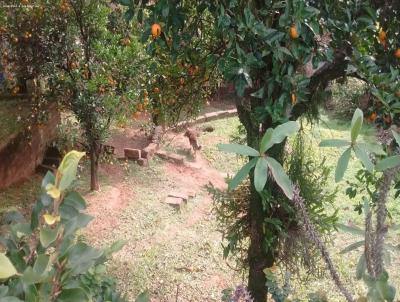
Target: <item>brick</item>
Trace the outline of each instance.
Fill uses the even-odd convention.
[[[141,153],[141,157],[147,159],[149,159],[154,155],[158,148],[158,144],[154,143],[150,143],[146,148],[142,149]]]
[[[175,208],[176,209],[180,210],[184,204],[184,203],[183,199],[175,197],[170,197],[170,196],[165,199],[165,203]]]
[[[141,150],[139,149],[135,149],[125,148],[124,151],[125,157],[129,159],[135,160],[139,160],[137,159],[141,158]]]
[[[137,163],[141,166],[148,166],[148,160],[143,158],[139,158],[137,161]]]

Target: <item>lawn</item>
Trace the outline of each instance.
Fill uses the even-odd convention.
[[[88,164],[81,165],[78,187],[88,200],[89,213],[96,217],[87,230],[81,235],[96,246],[105,246],[117,239],[126,240],[127,244],[109,263],[108,267],[111,274],[117,277],[120,289],[132,299],[139,293],[147,289],[156,301],[175,301],[176,297],[181,301],[220,301],[222,289],[245,283],[245,274],[233,270],[231,264],[222,259],[221,234],[217,231],[218,225],[212,210],[212,202],[204,186],[209,180],[216,179],[222,183],[225,174],[234,174],[244,163],[243,159],[218,151],[216,144],[230,142],[233,136],[237,136],[238,119],[233,117],[195,126],[200,130],[207,126],[215,128],[214,132],[201,132],[200,141],[203,146],[201,157],[196,163],[202,163],[201,167],[181,167],[156,159],[152,160],[149,167],[141,167],[134,163],[114,161],[103,165],[100,172],[101,191],[96,193],[88,193]],[[320,141],[327,138],[348,138],[349,123],[332,119],[324,114],[319,124],[305,126],[309,135],[307,140],[314,150],[315,160],[319,161],[326,157],[325,163],[332,168],[332,176],[326,191],[338,190],[336,201],[328,210],[339,209],[339,222],[346,224],[353,224],[362,227],[363,216],[353,210],[357,200],[350,200],[345,193],[347,182],[354,179],[354,175],[361,166],[356,159],[351,160],[345,179],[338,184],[334,182],[333,174],[340,151],[335,149],[317,147]],[[343,248],[361,238],[342,232],[335,232],[331,238],[329,249],[343,279],[354,294],[365,293],[363,283],[355,280],[355,267],[362,248],[345,255],[339,254]],[[318,291],[326,294],[330,301],[343,301],[327,273],[317,276],[300,276],[302,280],[307,279],[307,282],[300,282],[298,276],[292,276],[292,286],[298,297],[304,302],[309,293]],[[0,193],[0,202],[3,208],[17,207],[25,209],[33,202],[40,183],[40,176],[35,176],[24,184],[13,187]],[[167,195],[171,191],[193,190],[197,193],[180,212],[163,202]],[[398,287],[400,283],[400,260],[399,253],[392,252],[392,264],[388,268],[392,282]],[[393,221],[400,221],[399,207],[393,199],[388,204]],[[363,129],[361,139],[365,141],[371,141],[375,130],[367,124]],[[182,136],[178,144],[164,142],[170,152],[180,151],[185,141]],[[400,236],[399,231],[390,233],[391,240],[399,242]]]

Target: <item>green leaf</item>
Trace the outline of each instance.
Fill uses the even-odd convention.
[[[24,302],[23,300],[17,299],[19,298],[8,296],[10,297],[6,297],[0,298],[0,302]]]
[[[260,153],[256,150],[250,147],[245,145],[235,144],[219,144],[218,147],[219,150],[230,153],[234,153],[246,156],[254,156],[252,157],[260,156]]]
[[[96,260],[102,256],[103,252],[80,242],[76,244],[68,251],[67,258],[68,260],[67,267],[71,269],[71,275],[75,275],[87,272],[89,268],[90,268],[95,264]]]
[[[268,164],[265,157],[259,157],[256,164],[254,172],[254,184],[257,191],[260,192],[263,190],[268,178]]]
[[[340,147],[349,146],[351,143],[345,140],[339,139],[327,139],[329,140],[325,140],[321,142],[320,141],[319,147]]]
[[[43,247],[46,248],[51,244],[57,239],[59,229],[57,228],[52,229],[48,227],[45,227],[40,230],[40,241]]]
[[[267,145],[267,149],[265,150],[268,150],[272,145],[280,143],[287,137],[292,135],[298,132],[299,128],[299,124],[295,121],[290,121],[276,127],[273,131],[272,137],[271,139],[271,143]]]
[[[374,168],[374,166],[367,153],[357,145],[354,145],[353,149],[357,158],[362,162],[366,169],[370,172],[372,172]]]
[[[143,292],[135,299],[135,302],[150,302],[150,297],[148,292],[147,290]]]
[[[376,166],[376,170],[380,172],[381,172],[388,169],[393,168],[399,165],[400,165],[400,155],[398,155],[394,156],[388,157],[378,162]]]
[[[351,140],[354,144],[359,134],[362,127],[363,121],[363,112],[358,108],[357,108],[354,113],[351,124]]]
[[[341,230],[345,232],[350,233],[354,235],[358,235],[363,236],[365,235],[365,231],[358,227],[354,226],[350,226],[342,224],[338,223],[340,224],[337,224],[337,227]]]
[[[288,198],[291,199],[293,198],[293,185],[291,181],[285,172],[281,164],[274,159],[270,157],[266,158],[269,167],[276,182],[283,191]]]
[[[344,254],[352,251],[362,246],[363,246],[365,241],[363,240],[361,241],[359,241],[351,244],[342,250],[341,249],[340,254]]]
[[[228,189],[229,191],[233,191],[247,176],[252,168],[256,165],[258,158],[258,157],[252,159],[241,168],[238,172],[230,181],[228,185]]]
[[[366,260],[364,252],[359,259],[358,264],[357,262],[356,273],[356,278],[357,280],[361,280],[363,276],[365,271],[366,271]]]
[[[22,278],[21,278],[25,285],[27,286],[29,285],[38,283],[43,281],[47,276],[47,270],[49,262],[49,256],[48,256],[44,254],[40,254],[37,258],[33,267],[27,267],[24,272]]]
[[[74,207],[77,211],[86,209],[86,203],[82,196],[81,197],[80,193],[73,191],[69,191],[64,198],[63,203],[63,204],[68,205]]]
[[[60,182],[58,188],[61,192],[68,188],[75,179],[76,178],[77,168],[80,160],[85,154],[84,152],[72,151],[68,153],[67,153],[61,163],[59,167],[57,172],[57,176],[60,178]]]
[[[335,173],[335,181],[338,182],[342,179],[346,170],[347,169],[351,154],[351,148],[348,148],[341,156],[338,161],[338,162]]]
[[[127,241],[123,240],[117,240],[109,247],[104,250],[104,254],[108,257],[112,255],[112,254],[121,250],[127,243]]]
[[[0,298],[1,298],[7,295],[8,291],[8,286],[2,285],[0,285]]]
[[[89,298],[86,293],[82,288],[71,288],[69,289],[64,289],[60,294],[57,299],[58,302],[90,302]]]
[[[268,128],[270,129],[267,129],[260,143],[260,153],[262,154],[267,150],[273,134],[273,128]]]
[[[55,182],[55,177],[53,173],[49,171],[48,171],[44,177],[41,184],[42,189],[45,189],[46,188],[48,184],[54,184]]]
[[[369,153],[373,153],[377,155],[386,155],[386,154],[381,145],[368,143],[357,143],[358,146],[363,149],[369,152]]]
[[[398,145],[399,147],[400,145],[400,134],[394,130],[392,130],[392,133]]]
[[[17,272],[14,266],[8,258],[4,253],[0,253],[0,279],[6,279],[11,277],[18,273]]]
[[[264,87],[262,87],[262,88],[255,92],[251,94],[251,96],[257,98],[262,99],[264,96]]]

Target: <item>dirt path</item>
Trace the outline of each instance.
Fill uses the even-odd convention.
[[[141,167],[132,163],[123,163],[112,165],[103,165],[100,172],[104,182],[99,193],[87,193],[88,212],[95,217],[85,234],[96,246],[103,246],[119,239],[127,240],[126,246],[116,254],[110,266],[110,270],[120,281],[120,287],[127,293],[131,300],[143,290],[149,289],[153,301],[219,301],[223,289],[236,285],[240,280],[222,258],[221,236],[217,229],[218,225],[212,211],[212,200],[204,187],[211,183],[222,190],[226,185],[224,180],[225,174],[211,167],[200,153],[194,161],[190,159],[180,166],[167,162],[155,159],[151,162],[149,167]],[[190,199],[186,207],[178,211],[163,202],[170,192],[185,194],[195,193],[195,197]],[[174,134],[169,146],[183,154],[189,145],[184,136]]]

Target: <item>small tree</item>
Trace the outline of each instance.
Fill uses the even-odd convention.
[[[121,12],[107,1],[85,1],[81,0],[43,1],[37,0],[33,6],[17,6],[19,1],[15,1],[15,8],[9,12],[6,24],[10,29],[3,44],[5,48],[10,48],[15,64],[20,67],[19,73],[35,79],[39,77],[46,78],[49,88],[46,94],[46,99],[56,99],[65,107],[73,111],[82,126],[86,139],[86,144],[90,154],[91,166],[91,190],[99,189],[98,176],[99,157],[102,151],[102,145],[108,134],[110,127],[116,116],[125,113],[127,108],[131,106],[136,96],[138,81],[134,81],[139,68],[140,48],[138,43],[129,39],[128,28],[126,22],[121,22]],[[27,33],[27,39],[19,37],[24,34],[23,27]]]

